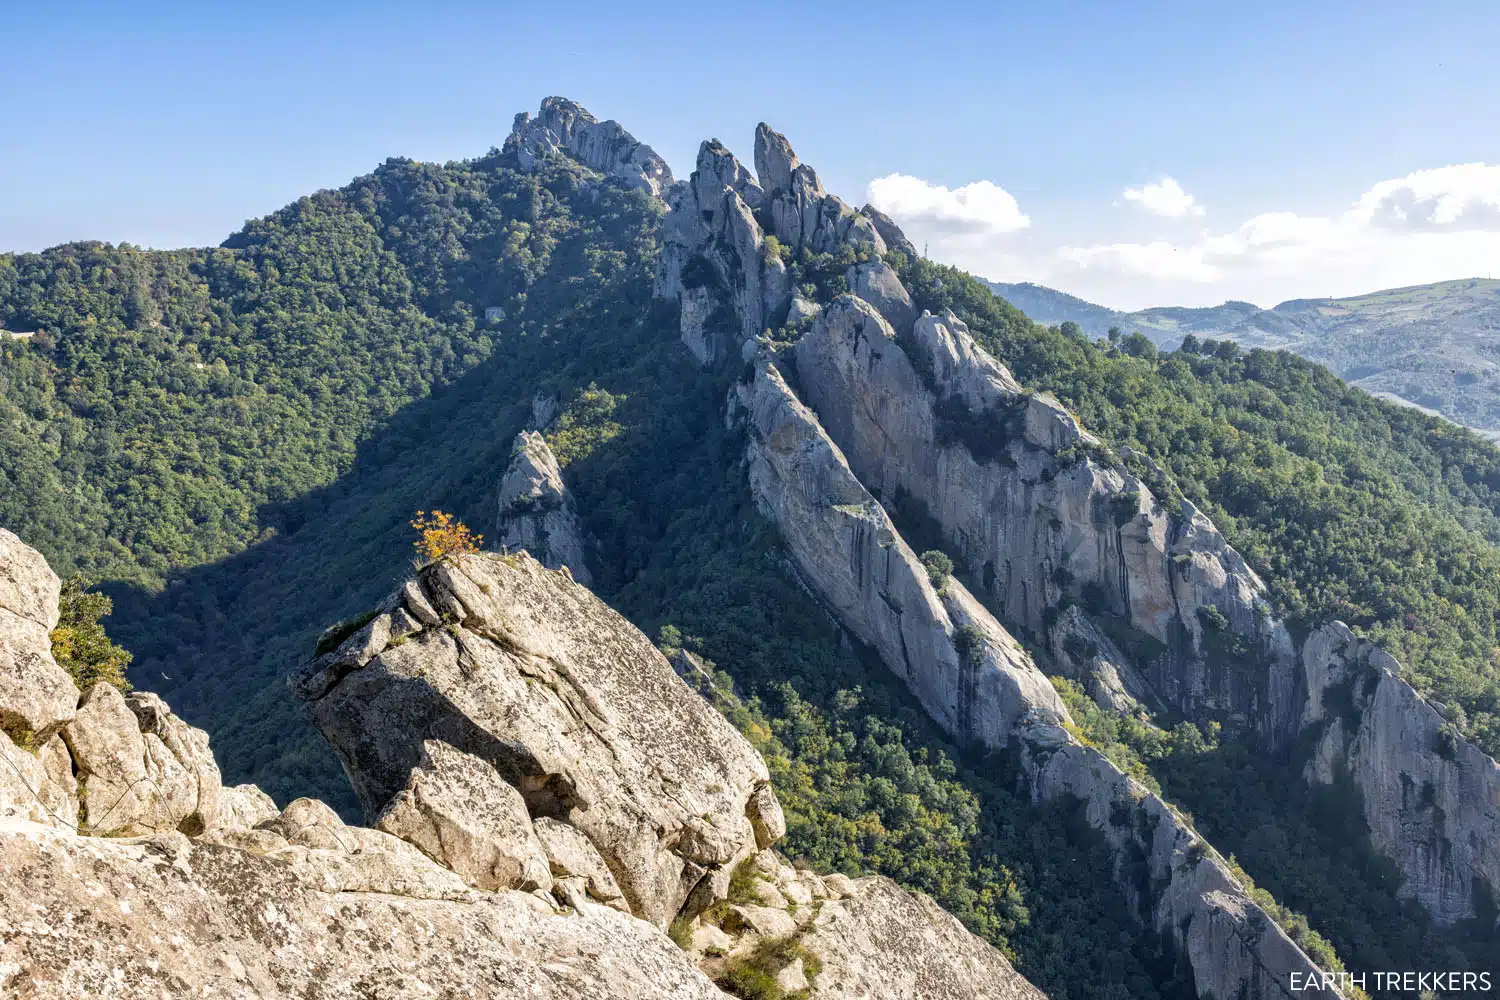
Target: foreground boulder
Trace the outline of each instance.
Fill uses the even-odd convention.
[[[0,905],[7,917],[0,941],[0,994],[49,1000],[85,997],[141,1000],[180,996],[373,998],[522,996],[566,1000],[723,1000],[724,996],[671,941],[650,925],[602,906],[567,914],[524,892],[477,893],[420,854],[400,862],[409,870],[425,865],[430,877],[397,879],[373,862],[391,855],[365,847],[356,854],[289,846],[264,854],[173,834],[132,841],[77,837],[63,829],[0,823]],[[358,861],[369,869],[362,879],[339,870]]]
[[[1001,954],[978,939],[926,896],[910,894],[883,876],[857,879],[796,869],[772,852],[763,852],[746,861],[738,873],[730,900],[693,918],[681,931],[689,949],[712,975],[749,979],[752,972],[774,982],[787,994],[802,990],[822,1000],[862,1000],[873,997],[907,1000],[1041,1000],[1043,994],[1013,970]]]
[[[698,882],[759,846],[755,830],[769,776],[758,754],[728,722],[682,682],[649,640],[565,573],[553,572],[526,554],[452,556],[422,571],[416,598],[447,621],[403,635],[381,620],[414,621],[427,611],[419,606],[409,614],[405,597],[340,648],[305,666],[292,683],[308,701],[313,719],[341,757],[368,816],[377,818],[422,765],[424,742],[438,739],[485,763],[518,791],[532,815],[561,819],[584,834],[612,870],[633,914],[663,926],[675,915]],[[382,649],[370,637],[387,636]]]
[[[927,901],[877,879],[879,903],[834,906],[817,922],[824,901],[858,894],[849,879],[794,872],[769,849],[786,827],[759,755],[670,669],[646,638],[562,572],[550,572],[528,556],[473,556],[430,566],[333,651],[302,670],[295,683],[323,711],[346,710],[373,742],[349,742],[350,730],[333,727],[379,828],[349,826],[327,804],[303,797],[281,809],[253,784],[223,789],[205,735],[180,721],[155,695],[92,687],[63,734],[24,748],[0,735],[0,994],[33,1000],[199,996],[380,1000],[522,996],[563,1000],[723,1000],[711,977],[719,959],[676,944],[658,925],[670,918],[751,949],[772,965],[782,995],[911,998],[1038,996],[1001,956]],[[753,865],[785,885],[732,906],[736,877]],[[966,995],[947,984],[981,978]],[[810,904],[795,919],[789,900]]]

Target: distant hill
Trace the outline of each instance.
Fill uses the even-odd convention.
[[[994,291],[1039,322],[1053,325],[1072,320],[1090,335],[1104,335],[1110,326],[1144,333],[1160,346],[1175,349],[1185,335],[1233,340],[1247,347],[1290,350],[1330,367],[1339,376],[1371,393],[1414,405],[1494,435],[1500,433],[1500,280],[1474,278],[1387,290],[1350,298],[1290,300],[1269,309],[1234,301],[1207,308],[1155,307],[1127,314],[1036,284],[989,283]]]

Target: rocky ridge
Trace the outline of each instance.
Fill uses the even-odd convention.
[[[985,746],[1023,745],[1034,795],[1075,794],[1112,841],[1108,810],[1126,807],[1153,829],[1137,831],[1131,851],[1145,851],[1162,891],[1138,903],[1148,925],[1180,928],[1184,905],[1238,941],[1240,953],[1226,963],[1218,930],[1195,942],[1178,933],[1201,989],[1281,990],[1270,970],[1312,966],[1279,931],[1256,941],[1242,932],[1254,905],[1191,830],[1101,759],[1085,767],[1050,691],[1017,681],[1041,676],[1026,659],[990,657],[993,648],[1021,649],[982,605],[959,631],[881,505],[913,500],[941,527],[965,576],[1004,619],[1048,640],[1057,665],[1073,671],[1105,705],[1132,712],[1167,706],[1196,720],[1222,720],[1280,752],[1304,734],[1319,681],[1270,607],[1263,583],[1202,513],[1183,501],[1170,510],[1052,398],[1027,392],[978,346],[956,315],[917,315],[885,251],[899,233],[892,223],[849,225],[858,214],[824,192],[781,135],[762,124],[756,131],[755,179],[718,143],[704,143],[691,184],[673,205],[655,293],[680,304],[682,340],[707,365],[727,357],[737,336],[749,366],[731,395],[728,419],[747,428],[746,471],[759,506],[777,525],[801,575],[841,624],[875,649],[950,734]],[[1359,729],[1399,741],[1410,766],[1393,781],[1370,762],[1382,756],[1330,725],[1322,756],[1352,761],[1376,842],[1402,865],[1409,889],[1442,921],[1471,916],[1483,883],[1492,886],[1496,793],[1493,761],[1443,761],[1408,731],[1432,728],[1408,718],[1421,700],[1411,692],[1390,724]],[[817,267],[820,253],[846,263],[841,295],[821,305],[780,293],[787,260]],[[1429,807],[1438,787],[1482,792],[1454,815]],[[1426,817],[1411,808],[1413,775],[1431,768]],[[978,619],[988,662],[974,674],[965,661]],[[944,587],[949,605],[972,597],[956,582]],[[1333,767],[1313,762],[1308,780],[1331,781]],[[1167,863],[1156,851],[1165,842],[1183,854]],[[975,717],[1005,720],[998,726],[975,726]],[[1454,831],[1467,847],[1453,850]]]
[[[665,161],[650,147],[640,142],[615,121],[600,122],[578,104],[562,97],[548,97],[542,101],[538,115],[534,120],[526,111],[516,114],[512,130],[502,150],[516,155],[521,169],[531,171],[538,163],[565,151],[587,167],[626,187],[640,189],[659,199],[673,184],[673,177]]]
[[[526,554],[456,557],[428,567],[334,649],[304,666],[292,679],[344,757],[373,825],[352,827],[321,801],[300,798],[281,810],[254,785],[223,789],[205,734],[182,723],[157,696],[100,685],[72,694],[72,717],[50,733],[11,721],[0,738],[0,906],[0,992],[23,998],[218,996],[367,998],[497,996],[723,999],[711,976],[756,974],[781,985],[783,995],[840,998],[1041,997],[1000,955],[931,903],[880,878],[854,879],[795,871],[772,848],[785,827],[762,760],[735,730],[675,676],[649,642],[564,572],[549,571]],[[0,611],[55,624],[59,582],[35,552],[0,530]],[[45,630],[7,647],[21,688],[53,669]],[[31,710],[22,698],[0,702],[10,721]]]
[[[1299,646],[1272,613],[1264,584],[1208,519],[1187,500],[1163,501],[1054,399],[1023,389],[952,313],[918,315],[884,251],[904,239],[890,220],[865,211],[870,228],[839,223],[857,214],[817,186],[783,137],[763,125],[756,131],[757,186],[722,147],[704,147],[692,188],[721,194],[721,179],[761,193],[760,213],[778,257],[815,269],[822,253],[847,263],[840,296],[799,309],[805,320],[745,341],[741,354],[754,363],[730,397],[730,418],[748,426],[747,469],[759,504],[778,524],[802,574],[844,626],[876,647],[939,723],[960,738],[989,742],[930,692],[953,674],[951,651],[880,642],[871,626],[876,596],[898,620],[931,618],[882,573],[911,555],[879,507],[913,505],[939,526],[965,578],[1000,618],[1045,641],[1054,665],[1080,679],[1101,704],[1134,713],[1166,707],[1201,723],[1213,721],[1251,735],[1272,752],[1289,753],[1317,726],[1318,754],[1305,770],[1309,781],[1328,782],[1345,766],[1362,792],[1374,842],[1400,865],[1410,892],[1442,923],[1470,917],[1481,899],[1494,897],[1500,854],[1500,772],[1493,761],[1444,729],[1440,715],[1399,679],[1399,668],[1379,651],[1350,654],[1369,666],[1369,695],[1333,724],[1317,707],[1353,670],[1323,631]],[[702,272],[696,260],[663,254],[657,292],[671,298],[673,273]],[[745,285],[767,255],[765,239],[735,250]],[[1017,719],[1049,704],[1025,697],[999,715]],[[701,359],[723,352],[704,351],[685,310],[682,337]],[[686,227],[699,205],[683,201],[667,219]],[[721,295],[694,311],[739,309],[739,298]],[[738,287],[731,273],[717,287]],[[721,239],[698,243],[719,252]],[[876,574],[859,564],[876,558]]]

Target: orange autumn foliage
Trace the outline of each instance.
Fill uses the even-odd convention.
[[[421,534],[414,546],[425,561],[434,561],[450,554],[478,553],[484,536],[471,533],[470,529],[453,515],[437,510],[430,513],[418,510],[416,518],[409,523]]]

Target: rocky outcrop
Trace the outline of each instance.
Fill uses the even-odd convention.
[[[905,291],[884,272],[878,258],[887,249],[872,220],[825,191],[810,167],[799,163],[786,138],[762,123],[755,134],[756,179],[718,141],[703,142],[691,181],[674,192],[663,235],[663,248],[654,285],[654,295],[679,304],[681,338],[702,365],[713,365],[736,354],[735,346],[788,322],[792,291],[785,256],[832,253],[846,247],[857,252],[847,280],[888,294],[887,306],[898,310]],[[775,247],[765,241],[768,234],[776,238]]]
[[[787,994],[802,990],[821,1000],[864,1000],[877,997],[897,1000],[1041,1000],[1043,994],[1014,971],[1001,954],[977,939],[928,897],[905,892],[887,878],[873,877],[853,880],[840,875],[824,876],[794,868],[769,850],[744,862],[731,900],[713,910],[697,915],[681,929],[691,953],[716,977],[736,969],[753,968],[773,979]]]
[[[1058,728],[1033,727],[1020,742],[1034,797],[1042,800],[1065,796],[1082,801],[1089,824],[1101,832],[1116,852],[1121,887],[1149,925],[1174,939],[1180,955],[1188,961],[1199,996],[1297,997],[1337,995],[1331,990],[1290,990],[1291,976],[1305,983],[1317,968],[1239,885],[1222,859],[1184,823],[1170,807],[1120,771],[1097,750],[1079,745]]]
[[[1372,840],[1399,865],[1406,878],[1401,892],[1415,898],[1441,922],[1453,922],[1484,911],[1484,899],[1495,899],[1500,875],[1500,765],[1458,735],[1436,710],[1399,678],[1400,666],[1391,656],[1336,622],[1313,632],[1300,651],[1309,693],[1303,712],[1303,730],[1317,735],[1314,750],[1304,772],[1310,781],[1326,784],[1348,777],[1359,790]]]
[[[793,871],[769,849],[787,830],[760,756],[715,711],[676,677],[648,640],[564,573],[548,571],[528,556],[453,556],[406,583],[337,649],[300,670],[295,684],[334,739],[379,828],[349,826],[323,802],[301,798],[281,810],[255,786],[220,788],[205,737],[176,718],[157,696],[96,685],[61,735],[25,749],[0,736],[0,992],[29,998],[211,996],[368,998],[518,996],[582,1000],[723,1000],[707,973],[723,973],[722,956],[681,949],[658,926],[674,915],[727,941],[773,960],[784,991],[822,997],[1040,997],[1001,956],[931,904],[888,883]],[[753,864],[767,876],[765,892],[744,900],[741,873]],[[112,836],[82,836],[68,813],[82,802],[86,830]]]
[[[1102,707],[1121,714],[1149,716],[1163,707],[1129,659],[1106,633],[1075,605],[1062,612],[1048,633],[1048,650],[1063,675],[1080,683],[1090,698]]]
[[[956,579],[945,581],[941,595],[880,505],[869,495],[817,415],[794,394],[769,349],[758,359],[751,382],[739,384],[730,396],[729,419],[745,424],[747,476],[758,507],[776,526],[803,580],[845,628],[874,649],[915,694],[933,720],[960,741],[985,747],[1018,749],[1026,782],[1038,800],[1066,797],[1084,801],[1089,821],[1114,845],[1120,890],[1131,896],[1143,923],[1170,938],[1190,964],[1201,995],[1287,997],[1290,974],[1311,975],[1317,968],[1248,895],[1200,838],[1166,806],[1094,749],[1080,745],[1065,727],[1069,717],[1052,687],[1020,645]],[[847,296],[829,308],[830,315],[847,317],[851,336],[871,340],[859,362],[878,372],[890,343],[878,314],[864,302]],[[803,366],[801,344],[794,350],[801,384],[826,376],[814,366]],[[1144,863],[1151,878],[1139,877]]]
[[[538,116],[534,119],[524,112],[517,114],[503,151],[515,155],[522,170],[530,171],[540,163],[565,151],[585,166],[627,187],[640,189],[659,199],[673,184],[672,173],[663,159],[650,147],[638,141],[613,120],[601,122],[575,102],[559,97],[549,97],[542,101]]]
[[[8,917],[0,941],[0,993],[42,1000],[87,997],[145,1000],[171,996],[218,996],[367,998],[523,996],[567,1000],[724,1000],[722,994],[671,941],[650,925],[602,906],[567,913],[525,892],[478,893],[417,852],[405,860],[368,845],[353,852],[291,845],[272,833],[272,849],[242,849],[173,833],[134,841],[79,837],[60,829],[0,821],[0,905]]]
[[[368,816],[377,816],[420,768],[425,741],[440,740],[483,761],[520,792],[531,815],[564,820],[585,835],[607,863],[635,915],[665,926],[700,881],[757,846],[752,811],[756,790],[769,782],[764,764],[742,736],[683,683],[649,641],[568,575],[549,571],[529,556],[484,555],[450,558],[423,571],[418,587],[447,624],[417,631],[372,652],[367,638],[350,637],[355,651],[334,651],[305,666],[293,680],[317,724],[340,756]],[[406,617],[405,604],[390,607],[381,618]]]
[[[747,454],[749,482],[759,507],[777,524],[792,557],[836,619],[862,641],[870,645],[917,696],[928,713],[955,737],[990,747],[1005,747],[1019,718],[1035,712],[1056,723],[1068,716],[1052,687],[1015,642],[956,580],[948,580],[940,595],[919,560],[892,525],[886,512],[862,486],[814,415],[794,394],[770,355],[757,362],[753,382],[738,386],[731,402],[731,418],[745,421],[751,441]]]
[[[499,889],[550,890],[551,878],[547,858],[520,793],[502,779],[490,764],[439,741],[424,741],[420,758],[407,783],[386,805],[373,826],[415,846],[477,888],[493,891]]]
[[[8,531],[0,527],[0,730],[15,739],[42,745],[72,718],[79,694],[69,675],[56,663],[51,652],[50,631],[58,624],[60,581],[41,556]]]
[[[1186,503],[1180,515],[1169,512],[1136,477],[1091,456],[1097,444],[1055,400],[1022,392],[1008,372],[984,352],[955,317],[923,316],[902,339],[874,307],[851,295],[833,302],[794,349],[804,395],[857,474],[878,497],[910,496],[926,508],[952,542],[957,562],[982,582],[986,601],[1008,620],[1044,637],[1054,615],[1073,602],[1118,619],[1153,655],[1141,657],[1143,674],[1167,701],[1196,719],[1221,718],[1279,740],[1289,735],[1296,690],[1291,642],[1284,628],[1270,617],[1263,584],[1204,517]],[[1233,670],[1208,663],[1218,628],[1242,637],[1255,669]]]
[[[898,337],[875,307],[848,295],[829,305],[794,349],[801,391],[859,479],[881,498],[913,497],[942,527],[957,557],[1001,616],[1047,639],[1059,668],[1083,681],[1096,702],[1123,712],[1171,710],[1247,734],[1273,752],[1289,752],[1320,719],[1320,691],[1332,682],[1321,646],[1296,647],[1271,612],[1263,583],[1206,517],[1186,500],[1171,512],[1134,476],[1099,455],[1098,443],[1055,400],[1021,391],[1007,371],[979,348],[956,317],[923,315],[906,338]],[[1336,727],[1323,734],[1315,780],[1329,781],[1336,761],[1359,760],[1350,773],[1366,799],[1373,842],[1401,866],[1410,892],[1442,922],[1472,916],[1477,902],[1494,889],[1500,825],[1495,812],[1494,763],[1459,738],[1452,753],[1470,760],[1465,779],[1435,751],[1441,718],[1387,666],[1381,706],[1358,739]],[[1455,799],[1451,809],[1390,808],[1402,800],[1401,776],[1432,775],[1431,787],[1487,787],[1489,797]],[[1455,818],[1467,847],[1455,847]]]
[[[550,569],[568,568],[574,579],[585,586],[592,586],[592,579],[585,558],[585,532],[571,495],[564,484],[559,463],[541,433],[534,431],[522,431],[515,440],[510,461],[499,489],[496,538],[503,551],[526,550]]]

